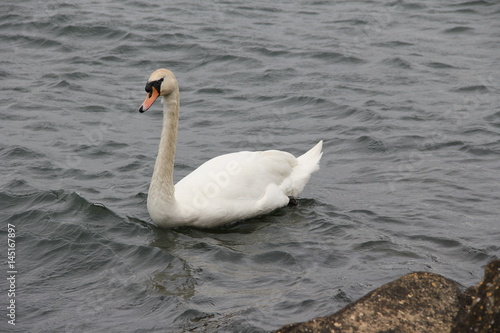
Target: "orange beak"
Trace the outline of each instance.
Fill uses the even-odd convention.
[[[159,96],[159,93],[156,88],[152,87],[151,93],[146,94],[146,98],[142,104],[139,109],[139,112],[143,113],[144,112],[148,110]]]

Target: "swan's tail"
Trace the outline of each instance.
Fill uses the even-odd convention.
[[[322,140],[308,151],[302,155],[297,158],[299,164],[295,167],[291,177],[293,182],[293,186],[292,193],[288,196],[294,197],[298,196],[305,186],[309,180],[312,173],[319,170],[319,163],[322,156],[322,146],[323,142]]]

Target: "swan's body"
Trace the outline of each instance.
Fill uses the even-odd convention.
[[[138,110],[143,113],[153,104],[157,97],[161,96],[164,107],[163,126],[159,149],[148,194],[147,207],[152,220],[159,226],[168,228],[179,226],[214,227],[228,222],[245,219],[268,213],[278,208],[285,206],[302,191],[309,179],[311,174],[319,169],[319,161],[322,155],[322,141],[298,158],[289,153],[275,150],[252,152],[245,151],[218,156],[204,163],[174,186],[173,181],[173,171],[179,112],[179,92],[177,80],[172,72],[165,69],[159,69],[151,75],[146,86],[147,98]]]

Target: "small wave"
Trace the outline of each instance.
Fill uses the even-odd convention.
[[[382,140],[375,138],[371,136],[364,135],[357,138],[356,141],[359,144],[363,147],[364,147],[366,151],[375,152],[387,152],[388,150],[387,146],[386,145]]]
[[[488,120],[488,125],[496,128],[500,128],[500,111],[499,111],[495,113],[487,116],[484,118],[487,122]]]
[[[254,255],[252,258],[256,263],[267,265],[271,264],[274,265],[279,265],[280,267],[292,265],[293,266],[297,265],[297,261],[294,256],[287,252],[282,251],[278,250],[273,250]]]
[[[202,88],[197,90],[196,89],[196,93],[203,94],[225,95],[227,95],[231,94],[235,92],[235,90],[228,89],[212,88]]]
[[[471,1],[467,1],[450,5],[450,6],[457,7],[462,7],[481,6],[492,6],[493,4],[493,3],[488,1],[482,0],[475,0]]]
[[[485,93],[489,92],[489,88],[484,85],[474,85],[470,86],[467,86],[458,88],[453,91],[461,93],[466,92],[474,92]]]
[[[394,48],[401,47],[412,46],[416,44],[408,42],[400,41],[389,41],[387,42],[375,43],[373,44],[378,46],[385,47]]]
[[[480,157],[489,156],[498,156],[500,153],[500,149],[498,143],[493,143],[491,148],[484,145],[482,146],[464,145],[464,146],[460,148],[460,150],[468,153],[475,156],[482,156]]]
[[[459,26],[444,30],[444,33],[449,34],[456,34],[471,33],[475,30],[474,29],[469,27],[462,26]]]
[[[422,257],[413,251],[402,248],[397,244],[388,239],[379,239],[377,240],[371,240],[359,243],[353,246],[353,250],[359,252],[365,253],[365,257],[375,260],[379,255],[383,254],[387,256],[408,258],[417,259]]]
[[[62,37],[60,36],[75,38],[92,39],[99,38],[100,40],[105,39],[115,41],[122,38],[128,34],[128,33],[115,28],[110,25],[82,25],[70,24],[72,25],[60,26],[58,27],[57,36]]]
[[[444,69],[459,68],[452,65],[441,62],[430,62],[425,65],[428,67],[438,69]]]
[[[271,57],[282,57],[289,56],[292,54],[288,51],[282,50],[273,50],[269,48],[260,46],[254,46],[248,49],[258,52],[259,54]]]
[[[408,238],[411,239],[415,240],[428,242],[433,243],[439,246],[443,246],[449,248],[456,247],[460,247],[463,245],[458,241],[456,240],[438,236],[422,235],[409,235]]]
[[[394,57],[396,58],[392,58],[383,60],[383,63],[390,66],[400,68],[407,69],[411,69],[412,67],[411,63],[408,61],[400,57]]]
[[[108,109],[101,105],[97,105],[89,104],[88,105],[80,106],[77,107],[78,110],[83,112],[98,113],[102,113],[108,111],[106,110]]]
[[[30,160],[30,161],[44,157],[45,156],[27,147],[23,146],[14,146],[9,147],[1,146],[0,151],[2,158],[9,159],[13,159]]]
[[[335,63],[361,64],[367,62],[363,59],[355,56],[349,55],[345,55],[341,53],[328,51],[324,51],[320,52],[316,52],[311,54],[309,52],[306,56],[305,53],[303,56],[309,57],[330,62]]]
[[[436,140],[434,140],[429,142],[425,142],[423,146],[419,148],[423,151],[430,151],[439,150],[451,147],[456,147],[456,146],[463,148],[466,142],[459,140],[446,141],[440,142],[436,142]]]

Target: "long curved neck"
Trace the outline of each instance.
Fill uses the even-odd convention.
[[[176,146],[176,142],[178,130],[179,108],[179,90],[177,89],[168,96],[161,98],[164,106],[163,115],[163,124],[158,153],[153,172],[152,179],[149,190],[149,194],[160,198],[166,201],[171,201],[175,200],[173,179],[174,161]]]

